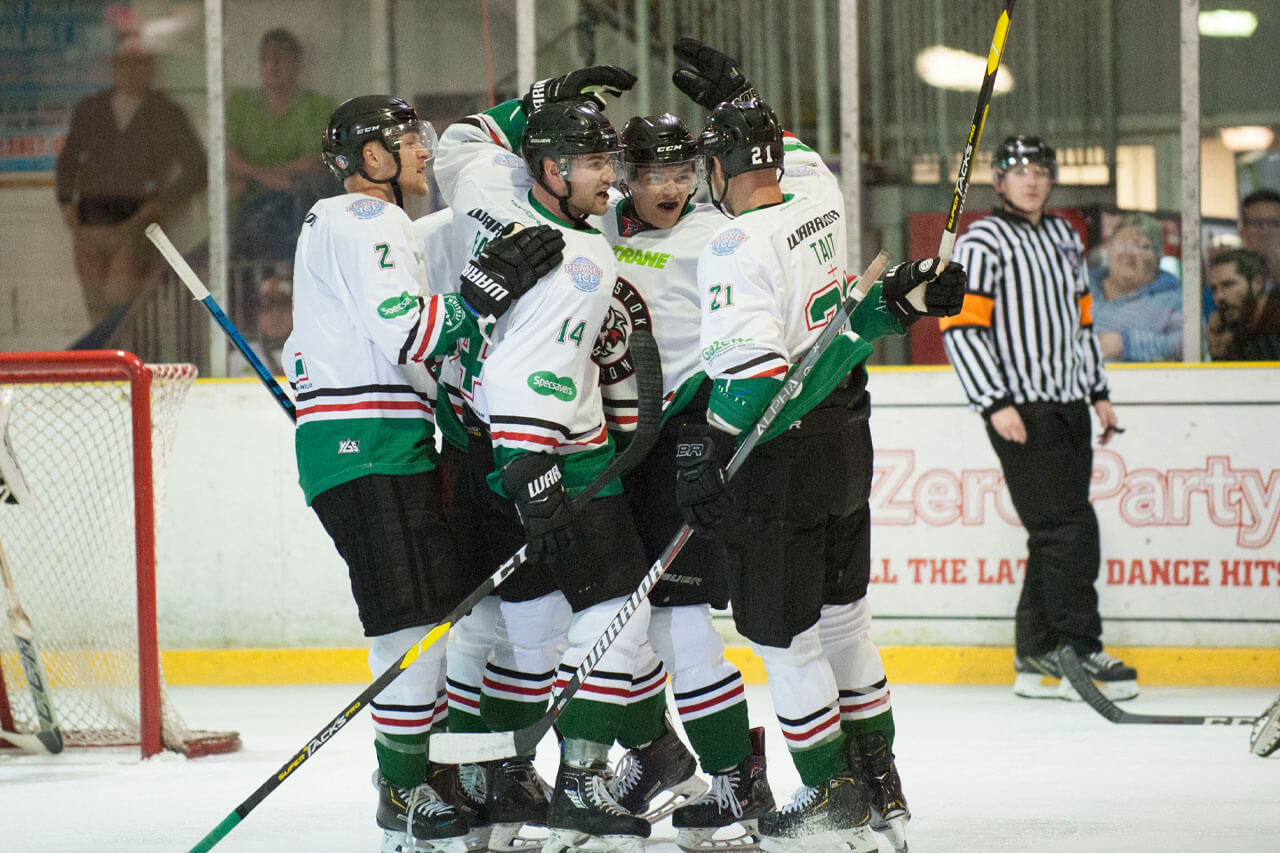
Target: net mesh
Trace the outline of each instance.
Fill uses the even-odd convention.
[[[131,387],[127,381],[87,381],[6,385],[0,372],[0,391],[13,390],[7,428],[12,451],[30,488],[30,499],[20,504],[0,506],[0,541],[12,569],[18,596],[32,624],[54,710],[68,746],[113,746],[140,743],[139,649]],[[181,408],[197,372],[191,364],[150,365],[154,506],[162,506],[166,468]],[[161,677],[162,736],[165,747],[191,755],[232,750],[239,744],[235,734],[189,730],[169,698]],[[0,662],[15,732],[38,732],[38,720],[11,632],[0,630]]]

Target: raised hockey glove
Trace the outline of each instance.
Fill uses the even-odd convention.
[[[523,295],[542,277],[560,265],[565,242],[561,231],[547,224],[526,228],[519,223],[514,222],[509,224],[498,238],[489,242],[477,257],[469,261],[460,276],[460,295],[468,309],[477,317],[501,317],[510,307],[513,300]]]
[[[569,496],[564,486],[561,468],[556,457],[550,454],[532,453],[519,456],[502,468],[501,480],[504,491],[511,497],[526,533],[528,556],[545,559],[552,557],[571,546],[574,540]]]
[[[937,257],[903,262],[890,270],[883,282],[883,298],[891,314],[908,325],[923,315],[946,317],[960,313],[968,278],[961,264],[952,260],[941,273],[937,272],[940,261]]]
[[[725,475],[724,466],[732,454],[734,441],[728,434],[701,424],[688,424],[681,428],[676,449],[676,500],[686,523],[699,532],[715,535],[731,500]]]
[[[695,102],[709,110],[724,102],[758,97],[753,85],[739,70],[737,60],[692,38],[680,38],[672,48],[676,58],[683,64],[673,73],[672,80],[675,85]]]
[[[602,65],[580,69],[559,77],[549,78],[535,82],[521,101],[526,117],[545,104],[563,101],[591,101],[602,110],[606,107],[605,95],[617,97],[634,86],[637,80],[635,75],[620,66]]]

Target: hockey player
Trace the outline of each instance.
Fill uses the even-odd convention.
[[[435,146],[435,132],[403,100],[373,94],[347,100],[333,112],[322,141],[324,160],[347,192],[315,203],[306,217],[296,250],[293,328],[282,359],[297,397],[296,454],[303,493],[344,559],[365,634],[371,638],[370,671],[378,676],[460,598],[453,543],[443,518],[432,427],[433,381],[423,363],[476,332],[502,314],[542,273],[559,265],[562,241],[555,229],[529,229],[489,244],[462,281],[460,294],[429,296],[423,262],[401,203],[403,193],[426,194],[425,168]],[[436,644],[372,701],[379,800],[377,823],[383,830],[382,850],[462,851],[468,823],[427,784],[427,736],[435,714],[443,648]]]
[[[704,423],[709,388],[699,355],[697,258],[724,219],[711,205],[690,203],[704,172],[696,139],[679,118],[665,114],[630,119],[621,131],[620,188],[600,226],[614,248],[620,271],[609,313],[596,348],[609,427],[624,440],[635,421],[636,384],[627,345],[631,329],[651,330],[660,347],[665,396],[664,426],[649,455],[623,481],[650,563],[657,559],[684,521],[675,503],[675,446],[683,423]],[[750,735],[742,674],[724,658],[724,642],[711,622],[711,605],[722,609],[728,602],[721,543],[704,535],[695,535],[652,591],[649,640],[660,659],[642,662],[620,741],[628,749],[616,767],[612,788],[621,806],[641,814],[663,790],[671,796],[660,812],[705,789],[695,777],[696,762],[666,722],[664,684],[669,669],[678,712],[704,771],[714,778],[711,795],[673,811],[681,847],[695,849],[725,825],[742,823],[741,844],[754,843],[755,818],[773,808],[774,801],[765,776],[762,730]]]
[[[703,367],[713,382],[705,428],[685,427],[677,451],[677,499],[690,525],[722,534],[728,553],[728,574],[735,624],[764,662],[779,722],[804,786],[783,809],[759,818],[763,850],[826,850],[841,842],[864,852],[878,848],[869,828],[873,815],[899,849],[905,847],[906,808],[890,750],[894,725],[880,653],[869,638],[869,506],[872,455],[865,371],[860,366],[871,350],[870,339],[901,331],[920,314],[948,315],[959,309],[966,277],[955,263],[939,275],[936,258],[900,264],[872,289],[850,321],[851,332],[837,337],[807,377],[803,387],[728,485],[723,471],[740,435],[758,420],[791,368],[813,344],[846,293],[844,206],[836,181],[816,154],[782,131],[772,110],[759,99],[732,59],[691,39],[677,42],[676,86],[712,112],[701,137],[712,201],[732,218],[715,234],[698,261]],[[779,183],[785,149],[787,171]]]
[[[616,280],[616,265],[606,240],[586,219],[606,212],[618,133],[599,110],[599,91],[618,93],[633,85],[633,75],[605,65],[538,82],[526,96],[457,122],[446,131],[435,175],[452,208],[455,252],[469,257],[509,221],[550,224],[565,235],[564,265],[544,277],[498,325],[481,353],[470,353],[459,391],[468,435],[468,476],[453,498],[474,500],[486,543],[503,559],[527,541],[530,561],[499,588],[502,615],[513,651],[513,667],[488,666],[479,705],[483,724],[498,730],[518,729],[540,718],[558,664],[561,679],[569,677],[647,569],[635,524],[615,482],[570,516],[569,500],[607,467],[614,453],[601,406],[598,369],[590,355]],[[640,608],[558,719],[563,756],[546,818],[553,845],[584,850],[637,850],[650,825],[619,807],[606,788],[607,755],[619,729],[649,611]],[[532,756],[524,756],[497,779],[519,797],[531,787]],[[490,786],[489,805],[501,805],[506,794]],[[559,651],[567,627],[568,650]]]

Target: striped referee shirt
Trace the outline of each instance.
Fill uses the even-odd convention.
[[[967,269],[968,285],[960,314],[940,320],[945,348],[973,409],[986,416],[1012,403],[1094,401],[1109,397],[1100,346],[1092,328],[1091,303],[1081,238],[1067,220],[1045,213],[1037,225],[1006,211],[998,211],[974,223],[956,242],[953,257]]]

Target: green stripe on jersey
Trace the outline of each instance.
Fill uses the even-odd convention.
[[[433,470],[436,466],[434,431],[431,421],[421,418],[354,418],[350,419],[310,421],[299,425],[295,433],[295,448],[299,472],[299,481],[309,506],[315,496],[328,489],[368,474],[414,474]]]
[[[519,151],[527,118],[521,105],[520,99],[511,99],[482,112],[497,124],[505,136],[512,150]]]

